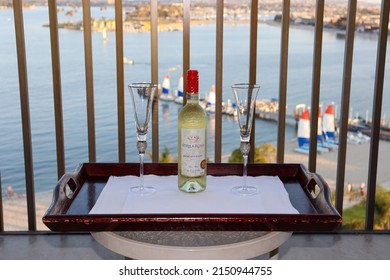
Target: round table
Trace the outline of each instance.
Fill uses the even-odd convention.
[[[141,259],[145,260],[162,259],[215,259],[219,260],[228,259],[249,259],[269,253],[271,259],[278,259],[278,248],[290,238],[292,232],[270,232],[242,231],[132,231],[130,232],[95,232],[91,233],[94,239],[99,243],[110,250],[130,259]]]

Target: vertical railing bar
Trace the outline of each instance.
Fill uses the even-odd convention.
[[[289,27],[290,15],[290,0],[284,0],[283,3],[282,19],[281,38],[281,44],[280,67],[279,96],[278,128],[277,149],[277,163],[284,163],[285,137],[286,113],[287,80],[288,68]]]
[[[249,67],[249,84],[256,84],[257,66],[257,48],[258,26],[258,0],[252,0],[251,5],[250,28],[250,44]],[[249,155],[249,162],[254,162],[255,146],[255,118],[253,118],[252,128],[251,135],[251,151]]]
[[[62,100],[61,77],[60,59],[59,46],[58,25],[57,12],[57,1],[53,0],[48,2],[50,29],[51,56],[52,60],[53,91],[54,101],[55,122],[56,138],[57,166],[57,177],[59,180],[65,172],[65,163],[64,140],[63,117]]]
[[[122,0],[115,0],[115,27],[116,45],[116,63],[117,85],[117,110],[118,132],[118,158],[119,162],[124,163],[126,160],[125,123],[125,103],[124,99],[125,89],[124,77],[123,46],[123,25],[122,4]]]
[[[2,188],[2,182],[1,173],[1,169],[0,172],[0,232],[4,231],[4,224],[3,207]]]
[[[157,84],[158,84],[158,5],[157,0],[151,0],[150,2],[151,6],[150,11],[151,9],[151,82]],[[158,162],[159,158],[159,114],[158,110],[159,106],[158,100],[158,96],[156,93],[155,99],[153,103],[152,114],[152,158],[153,162]]]
[[[344,63],[343,78],[341,102],[340,124],[339,141],[336,183],[336,199],[335,204],[336,208],[341,215],[343,210],[344,188],[347,144],[348,122],[348,118],[350,102],[351,80],[353,59],[354,39],[356,15],[357,0],[349,0],[347,20],[348,20],[347,26],[345,46],[344,57]]]
[[[94,98],[93,77],[92,47],[91,34],[91,23],[90,4],[90,0],[82,0],[83,8],[83,23],[84,41],[85,63],[86,87],[87,111],[88,133],[89,161],[94,163],[96,160],[96,151],[95,128]]]
[[[26,60],[25,41],[23,21],[23,13],[22,0],[15,0],[13,3],[15,27],[17,54],[18,63],[19,85],[20,91],[21,113],[22,122],[23,144],[24,152],[25,174],[26,186],[27,202],[28,224],[29,230],[34,231],[36,230],[36,216],[35,201],[34,178],[31,129],[30,115],[29,96],[28,88],[27,67]]]
[[[317,0],[316,6],[315,27],[315,36],[314,47],[312,87],[311,107],[310,130],[310,147],[309,160],[308,167],[311,172],[316,172],[317,145],[318,114],[319,109],[320,91],[321,66],[322,46],[323,21],[324,13],[324,0]]]
[[[220,163],[222,158],[222,97],[223,89],[222,91],[223,83],[223,31],[224,1],[217,1],[216,22],[216,88],[215,86],[216,94],[216,100],[215,123],[215,155],[214,155],[216,163]]]
[[[190,67],[190,0],[183,0],[183,73],[184,77],[183,82],[184,91],[183,102],[183,107],[186,103],[187,99],[186,93],[187,91],[187,87],[186,74],[187,72]]]
[[[380,28],[378,42],[378,46],[376,68],[374,93],[374,97],[372,118],[371,133],[370,150],[368,174],[367,187],[366,221],[366,230],[372,230],[374,225],[375,199],[376,190],[378,157],[379,147],[379,141],[381,121],[381,111],[383,92],[384,76],[385,72],[386,54],[388,31],[390,5],[390,1],[386,0],[382,0],[380,22]]]

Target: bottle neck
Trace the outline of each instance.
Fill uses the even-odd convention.
[[[187,103],[189,103],[194,104],[199,102],[199,96],[198,92],[189,92],[191,93],[187,93],[186,98],[187,96]]]

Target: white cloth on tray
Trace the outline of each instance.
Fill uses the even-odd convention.
[[[186,214],[195,213],[242,214],[246,213],[251,214],[298,214],[298,212],[292,205],[282,182],[278,176],[247,176],[247,184],[250,186],[255,186],[259,189],[256,195],[244,196],[236,195],[231,192],[231,188],[238,185],[242,185],[244,179],[239,176],[207,176],[207,187],[205,191],[198,193],[185,193],[178,190],[177,183],[177,176],[173,175],[167,176],[145,175],[144,180],[145,186],[155,186],[156,192],[150,195],[141,196],[130,192],[130,187],[139,185],[140,179],[136,176],[110,177],[93,208],[91,209],[90,214]]]

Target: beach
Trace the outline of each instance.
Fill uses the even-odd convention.
[[[27,205],[26,197],[21,195],[19,197],[3,198],[4,231],[23,231],[28,230]],[[40,192],[35,194],[37,225],[37,230],[49,230],[42,222],[42,218],[49,206],[52,200],[52,191],[48,191],[44,192]]]
[[[350,182],[357,193],[362,182],[366,183],[368,176],[368,163],[370,143],[355,144],[348,144],[347,149],[345,179],[345,186]],[[28,229],[26,198],[23,196],[18,197],[3,198],[4,224],[5,231],[19,231]],[[316,173],[323,177],[333,192],[335,190],[337,167],[338,150],[334,150],[322,154],[318,154]],[[388,156],[390,153],[390,142],[381,141],[379,148],[377,179],[377,183],[382,185],[390,190],[390,172],[388,172]],[[35,199],[36,201],[37,225],[37,230],[47,230],[47,227],[42,223],[41,219],[50,205],[52,198],[52,191],[36,193]],[[294,151],[296,141],[292,140],[286,143],[285,163],[301,163],[308,167],[308,155],[299,153]],[[361,201],[360,195],[352,197],[347,193],[344,197],[344,208],[348,208]]]
[[[346,164],[345,173],[345,184],[350,183],[359,187],[362,182],[367,182],[368,174],[370,142],[357,144],[347,144]],[[329,152],[317,155],[317,167],[316,172],[323,177],[331,189],[335,189],[336,181],[338,150],[329,151]],[[390,153],[390,142],[384,141],[380,141],[378,159],[377,184],[381,184],[389,189],[390,177],[390,173],[388,167],[388,156]],[[306,166],[308,166],[308,155],[302,154],[295,152],[287,152],[285,155],[285,163],[302,163]],[[286,143],[286,150],[293,151],[295,145],[295,141],[291,141],[290,143]]]

